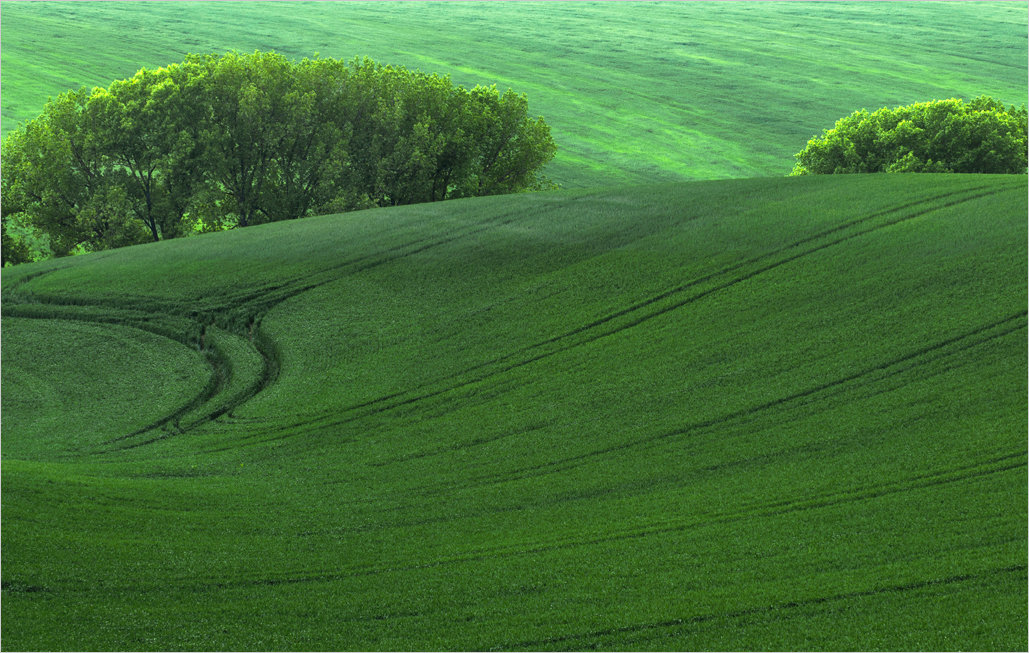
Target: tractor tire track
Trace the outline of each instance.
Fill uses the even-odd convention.
[[[226,579],[222,578],[181,578],[174,586],[200,592],[252,587],[334,582],[355,578],[436,568],[453,565],[536,555],[551,552],[687,532],[704,528],[826,508],[834,508],[896,494],[973,480],[1015,470],[1026,470],[1029,451],[1021,451],[948,469],[938,470],[901,479],[806,497],[787,499],[754,505],[686,520],[669,520],[611,533],[482,548],[464,553],[432,560],[405,564],[360,566],[328,572],[295,572],[276,577]],[[133,592],[144,589],[134,585]]]
[[[977,186],[916,201],[859,218],[807,237],[770,252],[749,259],[680,285],[588,323],[493,359],[476,364],[417,388],[404,390],[343,407],[325,417],[316,417],[305,422],[292,424],[290,428],[308,427],[319,430],[338,427],[368,417],[441,396],[484,381],[622,332],[774,269],[855,238],[943,209],[1006,191],[1002,188],[979,192],[988,187]],[[596,329],[621,317],[633,315],[647,307],[720,277],[772,259],[793,249],[862,224],[908,209],[970,192],[975,194],[922,209],[779,259],[645,314],[605,331],[591,333]],[[545,350],[469,378],[470,372],[495,366],[528,353]],[[466,377],[458,382],[410,396],[405,395],[441,382]],[[556,348],[547,347],[580,334],[589,336]],[[341,420],[337,416],[341,413],[357,413]]]
[[[246,299],[243,307],[233,306],[214,313],[237,317],[222,325],[232,332],[233,323],[240,324],[239,314],[249,314],[249,327],[246,336],[263,360],[263,370],[257,382],[237,399],[201,417],[185,428],[168,429],[150,438],[115,447],[114,450],[126,450],[148,445],[196,429],[238,408],[275,382],[281,367],[281,356],[276,342],[261,329],[260,324],[265,314],[280,304],[301,294],[341,279],[338,272],[345,269],[351,274],[357,274],[494,228],[512,223],[518,219],[517,213],[509,212],[486,220],[473,227],[445,237],[415,239],[374,254],[362,256],[323,270],[298,284],[295,280],[243,295]],[[185,415],[195,411],[215,396],[224,384],[223,379],[211,383],[197,399],[146,428],[108,441],[107,446],[127,440],[176,422]],[[193,310],[189,316],[195,320],[200,314]],[[208,319],[205,323],[218,324],[223,321]],[[181,313],[170,313],[177,316]]]
[[[276,343],[260,330],[260,321],[264,314],[279,304],[302,293],[340,279],[338,272],[348,268],[355,274],[512,222],[518,218],[514,211],[483,220],[470,228],[442,238],[435,236],[411,240],[376,253],[363,255],[315,273],[315,280],[298,278],[282,283],[232,294],[224,298],[219,308],[200,309],[143,297],[100,301],[74,297],[60,297],[22,291],[28,282],[68,267],[62,266],[29,275],[16,281],[17,294],[12,298],[13,288],[4,294],[7,315],[39,319],[68,319],[98,324],[116,324],[137,328],[162,337],[172,339],[201,351],[211,373],[205,386],[186,403],[142,428],[107,441],[101,452],[109,450],[110,446],[161,429],[161,433],[145,440],[115,447],[116,450],[136,448],[187,432],[234,410],[273,383],[277,378],[281,362]],[[258,381],[230,405],[223,406],[201,417],[185,429],[177,424],[181,418],[198,410],[217,395],[227,383],[225,354],[211,347],[201,345],[208,324],[219,325],[248,339],[263,360],[263,369]],[[87,308],[101,310],[130,311],[143,310],[155,318],[184,318],[193,323],[200,335],[195,342],[188,332],[175,337],[159,329],[135,323],[126,323],[125,319],[55,313],[50,315],[19,314],[18,307],[27,305]],[[241,333],[240,322],[248,323],[248,328]]]
[[[924,360],[912,360],[927,352],[953,343],[947,342],[895,360],[885,365],[853,374],[805,391],[711,421],[702,423],[644,441],[629,443],[608,449],[606,453],[654,442],[690,431],[710,427],[796,401],[796,407],[803,407],[889,379],[930,363],[935,366],[968,350],[1025,329],[1026,323],[1016,323],[983,339],[964,342],[948,350],[937,357]],[[439,455],[489,442],[492,438],[447,447],[421,453],[415,453],[372,463],[372,466],[380,467],[415,459]],[[924,375],[928,378],[955,369],[959,366],[948,366]],[[866,380],[862,383],[851,383],[881,371],[886,371],[880,376]],[[889,389],[873,391],[872,396],[893,390]],[[897,369],[885,370],[901,363],[908,364]],[[991,326],[1008,323],[1012,318],[1007,318]],[[964,339],[958,336],[954,341]],[[809,397],[819,394],[815,399]]]
[[[204,363],[209,369],[208,380],[200,390],[183,404],[132,433],[114,438],[111,442],[133,437],[142,433],[166,427],[177,427],[177,421],[183,416],[197,409],[216,395],[226,383],[225,363],[221,354],[213,348],[203,349],[197,347]],[[58,313],[45,315],[19,310],[27,305],[19,302],[5,310],[8,316],[22,319],[59,320],[79,322],[96,325],[114,325],[140,331],[193,348],[186,337],[176,338],[163,329],[152,327],[115,316],[107,318],[91,316]],[[63,305],[59,304],[55,306],[79,306],[94,307],[91,305],[79,304]]]
[[[467,480],[462,482],[418,487],[417,492],[419,498],[448,495],[457,492],[505,483],[520,481],[563,472],[594,462],[605,456],[641,447],[651,446],[670,439],[700,434],[712,428],[736,421],[753,419],[771,409],[784,406],[803,407],[839,394],[875,384],[927,364],[936,363],[1026,328],[1025,313],[1017,313],[970,331],[927,346],[877,365],[872,366],[841,378],[757,405],[660,433],[563,458],[500,473]],[[382,467],[403,460],[396,459],[381,462],[375,466]],[[434,451],[414,456],[437,455],[445,451]],[[385,496],[377,495],[372,501],[381,501]]]
[[[963,351],[1026,328],[1025,312],[1015,314],[971,331],[919,349],[899,357],[814,387],[760,404],[640,439],[620,443],[588,452],[519,469],[462,486],[461,489],[521,480],[566,471],[606,455],[673,438],[685,436],[753,416],[766,411],[806,399],[830,389],[835,389],[863,378],[879,373],[885,373],[876,382],[903,372],[910,368],[891,369],[910,361],[925,358],[917,364],[931,363],[936,358],[927,356],[968,339],[974,339],[964,344],[956,351]],[[973,337],[999,327],[999,332],[977,339]],[[443,492],[452,491],[444,488]]]
[[[557,645],[575,650],[597,649],[602,646],[600,639],[656,631],[665,631],[659,635],[644,638],[648,640],[673,636],[676,632],[707,622],[730,619],[743,619],[858,599],[907,592],[936,587],[986,580],[996,576],[1020,573],[1024,576],[1028,568],[1024,563],[989,569],[978,572],[877,587],[870,589],[799,599],[739,610],[719,612],[591,631],[497,645],[489,649],[480,646],[480,650],[551,650]],[[633,639],[634,644],[640,643],[640,639]]]
[[[409,390],[397,392],[344,408],[344,413],[372,409],[363,414],[316,427],[333,428],[371,414],[383,412],[442,395],[483,381],[619,332],[809,254],[884,227],[936,210],[1007,190],[1002,188],[978,194],[985,187],[972,187],[911,202],[850,221],[807,237],[774,251],[722,269],[716,272],[680,285],[586,324],[444,378],[459,378],[469,372],[498,364],[517,356],[595,329],[620,317],[626,316],[722,275],[738,271],[745,267],[795,248],[881,217],[948,197],[972,192],[977,194],[923,210],[790,256],[638,318],[628,323],[559,348],[546,351],[444,388],[401,399]],[[231,296],[230,303],[221,309],[200,311],[169,310],[166,316],[196,319],[202,331],[206,323],[217,324],[238,333],[239,316],[249,314],[249,331],[246,335],[264,361],[264,369],[258,382],[235,402],[198,419],[185,429],[168,430],[154,437],[117,448],[133,448],[146,445],[199,427],[241,406],[276,381],[281,363],[276,344],[260,327],[261,320],[266,313],[288,299],[340,279],[338,272],[345,269],[355,274],[516,221],[519,212],[508,212],[483,221],[470,228],[448,236],[414,239],[377,253],[360,256],[323,270],[299,283],[299,279]],[[107,444],[113,444],[172,424],[216,396],[226,381],[219,373],[218,352],[210,352],[205,356],[212,370],[211,380],[193,401],[141,430],[112,440]],[[83,302],[64,299],[65,303],[102,307],[108,302]],[[34,301],[58,303],[59,299],[39,296]],[[293,427],[310,426],[325,418],[316,418]],[[144,299],[149,309],[155,300]],[[125,309],[124,300],[114,305]],[[236,316],[226,321],[217,317]],[[35,276],[40,276],[55,270],[47,270]],[[23,279],[21,285],[31,279]]]
[[[1019,312],[866,368],[792,394],[705,420],[699,421],[674,429],[567,457],[455,484],[419,488],[419,496],[437,496],[470,489],[523,480],[567,471],[592,462],[604,456],[658,443],[667,440],[701,433],[715,427],[742,420],[752,419],[769,410],[785,406],[802,407],[900,375],[917,367],[940,362],[987,343],[1025,329],[1027,325],[1026,312]],[[402,458],[378,462],[377,467],[405,461]],[[436,451],[407,457],[443,454],[447,451]],[[281,437],[296,437],[295,432]]]

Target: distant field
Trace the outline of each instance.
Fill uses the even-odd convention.
[[[1025,650],[1027,645],[1026,178],[967,175],[852,176],[722,181],[495,197],[312,218],[3,269],[3,645],[6,650],[591,650]]]
[[[528,93],[531,111],[546,117],[561,148],[548,173],[565,187],[681,179],[732,178],[785,175],[808,139],[855,109],[891,106],[937,98],[991,95],[1011,104],[1026,102],[1027,18],[1024,4],[995,2],[757,3],[240,3],[4,2],[2,10],[3,132],[38,114],[48,96],[82,85],[106,85],[143,67],[179,61],[186,52],[276,50],[295,57],[368,55],[379,61],[448,74],[465,86],[494,83]]]

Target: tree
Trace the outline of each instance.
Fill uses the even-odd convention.
[[[834,127],[809,140],[805,149],[795,155],[797,162],[791,175],[886,172],[936,172],[1025,174],[1027,170],[1027,107],[1007,107],[992,98],[983,96],[966,103],[959,99],[936,100],[889,109],[883,108],[871,113],[861,110],[837,121]]]
[[[3,202],[17,205],[33,226],[49,234],[51,247],[56,255],[66,255],[76,249],[103,249],[146,241],[146,235],[141,226],[132,223],[130,202],[125,186],[125,172],[117,167],[103,151],[103,131],[97,123],[95,112],[87,111],[91,94],[85,89],[61,95],[47,103],[44,113],[9,136],[3,143]]]
[[[85,108],[91,117],[92,128],[100,144],[99,148],[121,174],[121,181],[131,205],[133,215],[145,225],[154,241],[180,236],[189,229],[185,218],[191,206],[190,201],[202,182],[198,161],[198,149],[195,129],[191,129],[184,117],[194,112],[184,105],[176,77],[182,78],[182,74],[174,67],[155,70],[142,69],[131,79],[112,83],[108,89],[94,89]]]
[[[14,201],[30,224],[49,234],[54,254],[63,255],[75,250],[103,249],[178,236],[189,230],[186,218],[201,181],[194,138],[180,112],[183,107],[171,69],[142,70],[129,80],[115,82],[108,88],[68,92],[47,103],[43,114],[9,136],[3,144],[4,205]]]
[[[198,72],[189,82],[195,91],[192,98],[199,111],[199,139],[203,149],[202,163],[210,183],[226,195],[227,212],[232,213],[238,226],[245,226],[261,221],[261,201],[271,174],[272,161],[276,154],[284,119],[283,96],[290,91],[290,76],[285,72],[290,63],[281,55],[256,53],[252,56],[230,53],[222,57],[208,56],[187,58],[187,63],[197,64]]]
[[[193,232],[299,218],[313,214],[537,189],[549,185],[540,172],[557,150],[544,119],[529,117],[526,96],[480,86],[468,91],[446,77],[378,64],[370,60],[305,59],[298,64],[276,53],[188,55],[183,62],[154,70],[144,69],[107,87],[66,93],[48,102],[41,116],[16,130],[3,142],[3,200],[18,205],[22,223],[48,234],[56,255],[177,237]]]
[[[335,179],[350,159],[347,146],[352,128],[335,121],[339,86],[345,83],[340,62],[330,59],[305,59],[293,69],[293,88],[282,98],[283,114],[287,117],[280,125],[275,146],[277,155],[273,158],[268,188],[262,200],[262,212],[269,221],[300,218],[310,214],[335,197]]]
[[[0,266],[5,266],[9,264],[15,264],[32,261],[32,256],[28,246],[22,241],[14,237],[11,232],[11,228],[12,216],[8,212],[5,205],[0,221]]]

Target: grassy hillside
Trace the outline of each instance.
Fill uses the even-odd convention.
[[[349,59],[356,54],[431,72],[449,73],[464,86],[494,83],[528,93],[531,111],[545,116],[561,149],[548,173],[565,187],[681,179],[774,176],[786,174],[806,140],[857,108],[873,109],[938,98],[991,95],[1011,104],[1026,102],[1027,14],[1019,3],[532,3],[210,3],[4,2],[2,7],[3,133],[39,113],[48,96],[82,85],[106,85],[143,67],[179,61],[186,52],[276,50],[297,58],[318,54]]]
[[[315,218],[3,269],[3,644],[6,649],[614,649],[1026,649],[1026,180],[1024,176],[854,176],[726,181],[485,198]]]

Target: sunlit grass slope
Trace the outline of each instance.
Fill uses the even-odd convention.
[[[5,269],[3,273],[3,647],[10,649],[463,649],[995,649],[1026,649],[1026,181],[1024,177],[889,175],[724,181],[485,198],[308,219]]]
[[[1022,3],[1001,2],[775,3],[530,3],[400,3],[34,2],[4,2],[2,10],[3,132],[39,114],[48,96],[82,85],[103,85],[132,75],[138,68],[178,62],[188,52],[275,50],[299,58],[320,54],[347,59],[360,55],[429,72],[448,73],[462,85],[495,84],[527,93],[532,113],[545,116],[561,149],[547,172],[567,188],[608,183],[785,175],[808,139],[856,109],[903,105],[938,98],[990,95],[1010,104],[1026,102],[1027,16]]]

